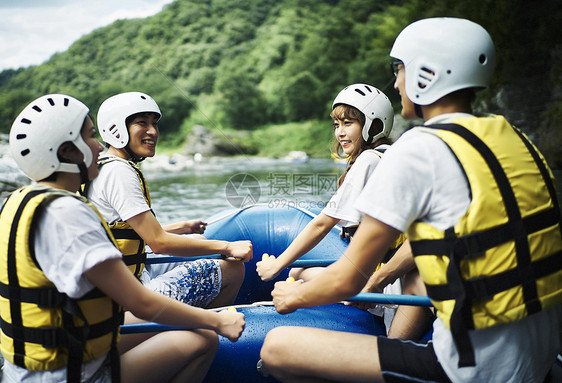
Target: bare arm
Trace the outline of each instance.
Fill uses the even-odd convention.
[[[163,229],[167,232],[175,234],[203,234],[206,228],[207,224],[206,222],[197,219],[197,220],[182,221],[176,223],[165,225],[164,224]]]
[[[333,218],[321,213],[308,223],[301,233],[295,238],[287,249],[278,257],[270,257],[261,261],[256,264],[258,273],[263,281],[268,281],[276,277],[283,270],[316,246],[340,220]]]
[[[196,328],[209,329],[227,337],[234,342],[241,334],[244,327],[244,316],[240,313],[224,312],[219,313],[190,306],[147,289],[138,281],[120,259],[112,259],[101,263],[86,272],[87,278],[101,290],[125,309],[129,311],[138,318],[148,321],[155,321],[162,324],[176,326],[183,326],[189,328]]]
[[[373,274],[362,291],[365,292],[381,292],[383,288],[390,284],[410,271],[415,268],[415,264],[409,241],[407,239],[400,247],[388,262]]]
[[[324,272],[317,277],[305,283],[297,281],[292,283],[284,282],[277,282],[272,293],[274,303],[278,312],[283,313],[289,313],[299,308],[335,303],[343,300],[358,293],[362,289],[389,247],[398,236],[399,231],[373,218],[366,216],[359,226],[358,230],[345,253],[338,261],[326,268]]]
[[[144,240],[155,253],[186,257],[204,255],[221,254],[227,257],[238,258],[246,262],[252,259],[252,246],[250,241],[242,241],[230,242],[224,241],[199,239],[170,233],[164,230],[158,221],[150,211],[147,211],[130,218],[127,222]]]

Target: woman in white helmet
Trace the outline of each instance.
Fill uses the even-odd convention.
[[[217,332],[235,341],[244,329],[244,319],[241,313],[217,313],[183,304],[143,287],[128,270],[105,222],[93,205],[77,194],[82,182],[93,179],[99,174],[95,160],[103,149],[96,137],[96,131],[87,107],[75,98],[60,94],[50,94],[34,100],[20,114],[13,123],[10,134],[10,150],[17,164],[35,183],[17,190],[7,198],[0,213],[0,279],[1,351],[4,358],[2,382],[43,382],[47,381],[90,382],[123,382],[202,381],[212,362],[218,346]],[[195,330],[159,333],[125,350],[119,350],[119,329],[124,308],[140,318],[169,325],[184,326]]]
[[[103,102],[98,111],[98,127],[101,137],[109,149],[99,161],[100,173],[98,178],[86,186],[85,195],[100,211],[109,225],[124,255],[125,262],[144,285],[155,291],[198,307],[219,307],[232,304],[244,279],[244,263],[252,258],[252,247],[249,241],[230,242],[205,239],[201,236],[190,236],[181,234],[202,234],[206,224],[200,220],[186,221],[162,227],[153,213],[147,185],[141,170],[136,164],[144,158],[154,156],[159,133],[158,124],[161,114],[159,107],[149,95],[138,92],[128,92],[112,96]],[[162,254],[185,257],[215,254],[219,253],[225,256],[225,260],[196,260],[183,263],[172,263],[143,266],[146,258],[145,243],[156,254]]]
[[[338,181],[338,190],[325,207],[303,230],[285,251],[277,257],[266,255],[257,265],[257,271],[263,281],[268,281],[278,276],[283,270],[318,244],[337,223],[343,227],[342,235],[351,238],[361,219],[361,214],[352,207],[354,199],[357,197],[380,160],[381,156],[391,143],[388,137],[393,125],[394,113],[390,101],[386,95],[378,89],[370,85],[358,83],[347,86],[341,90],[333,102],[331,115],[334,132],[333,151],[338,157],[347,159],[348,163],[346,169]],[[296,279],[309,280],[324,268],[309,268],[307,269],[291,269],[290,276]]]
[[[321,213],[310,222],[284,252],[277,257],[266,255],[257,265],[257,272],[264,281],[271,280],[296,260],[304,255],[320,242],[337,223],[343,227],[342,235],[350,240],[362,219],[362,214],[352,206],[391,143],[389,137],[393,124],[394,114],[392,106],[387,96],[377,88],[368,84],[356,83],[348,86],[341,90],[332,103],[332,111],[330,115],[333,121],[334,135],[333,151],[341,158],[348,158],[347,168],[338,181],[338,189]],[[424,308],[416,308],[407,316],[412,320],[420,320],[420,325],[410,325],[402,323],[390,328],[395,310],[373,305],[360,305],[361,307],[384,317],[390,334],[408,339],[418,339],[430,326],[422,320]],[[373,275],[365,292],[382,292],[396,294],[401,294],[401,280],[392,276],[399,273],[387,273],[383,285],[377,275]],[[325,269],[320,267],[303,269],[292,269],[289,275],[295,279],[310,280]],[[383,262],[387,263],[405,240],[401,238],[392,245]],[[408,252],[409,248],[406,244],[400,252]]]
[[[415,22],[406,27],[397,38],[390,54],[397,62],[395,87],[402,98],[402,116],[408,119],[423,117],[425,124],[408,131],[389,149],[354,205],[365,216],[343,257],[310,282],[277,283],[271,296],[279,313],[289,313],[299,308],[336,302],[358,293],[364,285],[363,275],[371,273],[400,232],[407,232],[415,262],[437,313],[431,341],[423,344],[388,338],[313,329],[278,327],[267,335],[260,356],[272,375],[284,382],[320,379],[341,381],[543,382],[559,351],[559,328],[562,298],[562,243],[559,208],[552,173],[544,159],[530,141],[502,116],[476,117],[471,108],[474,92],[487,86],[492,75],[495,58],[494,44],[485,29],[470,20],[452,18],[431,18]]]

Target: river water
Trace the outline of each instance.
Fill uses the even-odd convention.
[[[170,158],[165,156],[159,156],[142,164],[143,171],[148,181],[154,210],[160,222],[166,224],[189,219],[206,219],[223,211],[255,203],[259,203],[274,207],[290,205],[309,210],[315,207],[326,205],[336,189],[337,178],[342,174],[344,167],[330,159],[312,159],[302,163],[288,162],[281,159],[272,159],[249,157],[225,158],[204,158],[199,161],[179,156]],[[26,178],[13,169],[0,162],[0,178],[17,181],[15,185],[27,182]],[[554,170],[558,185],[558,199],[562,202],[562,170]]]
[[[312,159],[304,163],[292,163],[277,159],[249,158],[216,158],[194,163],[179,171],[163,170],[159,167],[151,168],[147,162],[144,172],[149,184],[154,211],[162,224],[176,222],[180,220],[200,218],[205,219],[227,209],[236,208],[253,203],[261,203],[274,207],[292,205],[305,209],[326,205],[336,189],[337,178],[342,174],[344,167],[330,159]],[[562,170],[554,170],[558,185],[558,199],[562,202]]]
[[[191,162],[180,170],[168,169],[164,171],[162,165],[154,166],[154,162],[143,165],[143,171],[149,184],[153,208],[159,220],[163,224],[175,222],[179,220],[200,218],[204,219],[228,209],[237,208],[255,203],[266,204],[272,207],[291,205],[308,210],[318,206],[325,206],[335,191],[338,177],[342,174],[344,167],[330,159],[311,159],[304,163],[287,162],[283,160],[248,157],[246,158],[218,158],[204,159],[199,162]]]

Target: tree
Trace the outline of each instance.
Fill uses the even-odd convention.
[[[34,92],[22,89],[17,89],[9,92],[0,94],[0,132],[9,133],[12,124],[17,116],[27,104],[36,98],[36,94]]]

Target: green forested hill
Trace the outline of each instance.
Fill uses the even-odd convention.
[[[65,52],[53,55],[44,65],[0,72],[0,132],[7,132],[13,119],[25,104],[39,95],[51,92],[63,92],[83,100],[95,113],[103,99],[118,92],[136,90],[150,93],[162,107],[164,117],[161,123],[163,140],[171,144],[177,143],[194,124],[201,124],[213,130],[265,130],[273,125],[300,126],[294,122],[317,121],[302,125],[311,129],[310,135],[317,135],[318,127],[327,120],[331,100],[342,87],[353,82],[370,82],[394,98],[388,53],[397,33],[411,21],[428,16],[456,16],[472,19],[487,28],[496,42],[498,53],[498,67],[492,88],[481,96],[480,103],[493,112],[506,114],[535,138],[549,155],[562,158],[557,145],[549,145],[556,133],[561,143],[560,123],[562,119],[561,84],[562,39],[556,27],[562,15],[561,1],[553,0],[530,3],[522,0],[476,0],[461,2],[450,0],[423,1],[419,0],[216,0],[210,1],[176,0],[154,16],[145,19],[121,20],[81,38]]]

